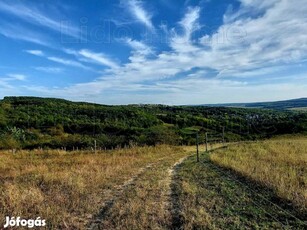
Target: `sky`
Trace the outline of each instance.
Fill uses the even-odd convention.
[[[306,0],[157,0],[65,0],[0,0],[0,97],[9,96],[33,96],[62,98],[75,101],[85,101],[106,104],[167,104],[171,105],[271,101],[307,97],[307,7]]]

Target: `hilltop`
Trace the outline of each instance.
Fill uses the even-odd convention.
[[[206,104],[202,106],[208,106],[227,107],[246,108],[257,108],[268,109],[287,110],[306,110],[307,108],[307,98],[300,98],[299,99],[295,99],[280,101],[268,102],[264,102],[244,103],[234,103],[216,104],[214,105]]]

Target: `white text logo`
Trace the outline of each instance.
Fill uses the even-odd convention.
[[[37,219],[33,219],[25,220],[27,219],[22,219],[19,217],[18,216],[15,220],[15,217],[12,217],[6,216],[6,222],[4,226],[4,228],[13,227],[19,227],[19,226],[31,228],[36,227],[41,227],[46,226],[46,221],[41,219],[40,217],[36,218]]]

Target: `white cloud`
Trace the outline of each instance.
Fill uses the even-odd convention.
[[[184,17],[179,23],[184,29],[185,31],[185,35],[189,38],[190,38],[192,33],[198,29],[200,29],[200,27],[198,23],[198,20],[200,16],[200,8],[198,7],[194,7],[196,8],[189,8],[188,11]]]
[[[68,66],[78,67],[81,68],[88,70],[92,69],[88,67],[77,61],[56,57],[50,56],[52,57],[47,57],[48,60],[62,64]]]
[[[43,51],[39,50],[25,50],[25,52],[26,52],[33,55],[40,56],[44,56],[44,55]]]
[[[29,53],[36,56],[44,57],[49,60],[54,62],[62,64],[68,66],[76,67],[84,69],[93,71],[93,69],[77,61],[69,59],[59,57],[51,56],[47,56],[43,51],[39,50],[25,50],[25,52]],[[51,73],[59,73],[63,71],[63,69],[62,68],[52,67],[34,67],[36,70]],[[77,56],[78,53],[79,52],[68,49],[66,49],[63,51],[69,54],[72,54]]]
[[[152,16],[150,13],[145,10],[141,1],[137,0],[128,0],[127,5],[129,10],[136,20],[140,21],[142,23],[148,28],[151,30],[154,30],[154,26],[151,20]]]
[[[7,80],[13,80],[24,81],[26,78],[26,76],[21,74],[8,74],[9,79],[8,77]]]
[[[61,73],[64,71],[62,68],[54,67],[34,67],[35,70],[36,68],[36,70],[48,73],[54,73],[52,74]]]
[[[118,63],[106,55],[102,53],[98,53],[85,49],[80,50],[68,49],[63,49],[64,52],[70,55],[72,55],[76,57],[79,61],[84,62],[91,63],[95,63],[104,66],[106,66],[112,69],[112,68],[116,69],[119,67]]]
[[[149,55],[154,54],[154,52],[152,48],[144,43],[144,42],[136,40],[134,40],[130,38],[125,38],[127,39],[124,39],[125,44],[127,44],[131,49],[132,47],[133,53],[132,51],[133,56],[130,57],[130,60],[138,58],[141,59],[145,58],[143,57]]]
[[[94,62],[102,65],[107,66],[111,68],[118,68],[118,67],[117,63],[110,59],[105,55],[101,53],[95,53],[91,51],[84,49],[82,50],[80,50],[78,54],[86,58],[85,60],[89,61],[90,62]]]
[[[37,44],[44,46],[52,47],[51,43],[47,37],[39,33],[32,31],[20,26],[15,25],[11,25],[7,23],[2,23],[4,22],[0,21],[0,34],[1,34],[6,37],[9,38],[16,40],[19,40],[29,42]]]
[[[1,0],[0,5],[0,10],[6,13],[11,14],[24,20],[29,23],[38,25],[49,28],[50,29],[76,38],[80,37],[80,32],[78,28],[76,27],[71,26],[67,26],[64,22],[66,20],[56,20],[49,17],[46,14],[35,8],[20,4],[15,4],[17,3],[11,4],[12,3],[9,4]]]
[[[188,53],[194,52],[198,49],[192,43],[191,38],[192,34],[196,31],[200,29],[200,26],[198,22],[200,15],[200,9],[199,7],[195,7],[193,8],[188,8],[187,12],[183,18],[179,23],[180,26],[184,29],[184,33],[180,35],[173,29],[172,31],[174,34],[171,40],[171,46],[174,50],[175,51],[181,53],[187,52]]]
[[[13,81],[22,81],[26,80],[27,77],[25,75],[21,74],[7,74],[6,76],[0,77],[0,86],[2,87],[1,89],[1,93],[3,93],[3,91],[7,91],[8,92],[14,89],[15,87],[10,83]]]

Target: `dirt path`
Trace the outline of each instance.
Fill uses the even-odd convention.
[[[182,217],[180,211],[180,206],[178,200],[178,186],[179,180],[177,172],[180,168],[181,164],[187,159],[191,156],[187,156],[182,158],[178,161],[171,167],[168,170],[168,178],[167,178],[169,190],[168,195],[168,199],[167,206],[170,213],[171,218],[170,225],[170,229],[181,229],[182,223]]]
[[[163,157],[153,162],[152,162],[148,164],[144,167],[140,168],[136,174],[124,182],[123,184],[115,186],[114,187],[113,189],[109,189],[104,191],[104,199],[103,199],[99,213],[97,214],[88,221],[87,225],[87,229],[101,229],[101,224],[104,220],[106,216],[106,215],[110,210],[112,208],[116,201],[123,197],[123,194],[128,190],[135,186],[136,181],[143,176],[146,172],[147,171],[160,164],[163,160],[167,158],[168,157]]]
[[[98,214],[94,216],[93,220],[90,221],[87,229],[99,229],[99,224],[103,221],[105,214],[113,205],[117,199],[119,199],[124,192],[126,190],[131,186],[133,186],[136,180],[147,170],[152,167],[154,163],[151,163],[144,167],[139,169],[137,173],[132,177],[125,181],[122,185],[116,186],[115,185],[114,190],[111,190],[105,191],[105,197],[100,210]]]
[[[187,152],[183,151],[179,153],[175,152],[156,161],[139,170],[137,174],[125,182],[114,191],[110,192],[110,195],[106,198],[101,210],[89,224],[87,229],[170,229],[172,225],[173,209],[173,197],[172,184],[177,170],[180,165],[187,157]]]

